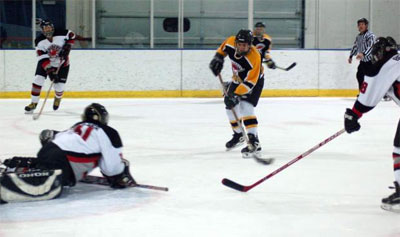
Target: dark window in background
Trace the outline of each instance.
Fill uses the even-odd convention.
[[[163,29],[167,32],[178,32],[178,18],[165,18],[163,22]],[[189,31],[190,27],[190,22],[188,18],[184,18],[184,27],[183,32],[185,32]]]
[[[0,0],[0,48],[32,48],[32,0]],[[51,20],[55,26],[65,28],[66,22],[66,5],[65,0],[36,0],[36,17]]]

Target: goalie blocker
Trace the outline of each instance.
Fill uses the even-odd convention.
[[[54,170],[28,169],[25,168],[21,169],[15,169],[11,172],[9,171],[0,173],[0,203],[17,202],[36,201],[53,199],[61,195],[63,189],[62,180],[62,170],[58,169]]]

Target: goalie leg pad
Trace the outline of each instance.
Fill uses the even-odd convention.
[[[32,169],[22,173],[10,172],[1,174],[0,179],[0,202],[4,203],[11,202],[20,202],[33,201],[46,200],[53,199],[61,195],[63,187],[62,184],[62,170],[48,170]]]

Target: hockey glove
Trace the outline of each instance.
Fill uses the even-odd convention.
[[[268,68],[272,69],[276,69],[276,67],[275,63],[272,59],[268,59],[267,61],[266,59],[266,63],[268,67]]]
[[[122,173],[114,176],[107,176],[103,174],[107,179],[110,184],[111,187],[117,189],[125,188],[136,184],[136,182],[133,178],[130,173],[129,166],[129,161],[125,159],[122,159],[123,164],[124,162],[125,167]]]
[[[347,108],[345,113],[344,116],[344,123],[345,129],[347,133],[351,133],[359,130],[360,129],[360,125],[358,121],[359,118],[357,114],[352,110],[348,108]]]
[[[214,75],[217,76],[222,70],[224,61],[224,57],[221,55],[217,53],[216,53],[214,57],[210,63],[209,66]]]
[[[240,101],[239,96],[238,96],[233,92],[232,88],[235,88],[232,86],[230,86],[228,91],[228,95],[224,97],[224,102],[226,106],[226,109],[230,110],[236,106]]]
[[[55,83],[59,82],[59,78],[57,72],[56,74],[57,69],[55,67],[51,67],[47,69],[46,72],[48,75],[51,81],[55,81],[53,82]]]
[[[60,57],[65,59],[66,58],[68,57],[71,49],[71,45],[66,43],[62,48],[62,49],[59,54]]]

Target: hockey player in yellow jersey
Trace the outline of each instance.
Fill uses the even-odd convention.
[[[255,25],[253,33],[254,35],[253,45],[254,45],[261,55],[262,58],[270,69],[276,69],[276,66],[270,55],[271,45],[272,47],[272,41],[271,37],[267,34],[265,32],[265,24],[261,22],[257,22]]]
[[[233,77],[231,82],[227,84],[227,93],[229,95],[224,97],[224,102],[226,106],[226,111],[234,133],[232,139],[226,143],[227,151],[245,142],[244,136],[239,124],[243,122],[245,126],[251,145],[242,149],[242,153],[243,157],[260,157],[261,147],[259,143],[257,130],[258,122],[254,110],[257,105],[259,99],[263,88],[264,82],[262,62],[260,54],[252,44],[253,36],[251,31],[242,29],[238,32],[236,36],[231,36],[226,39],[217,50],[215,55],[210,64],[210,68],[216,77],[221,72],[226,55],[231,59]],[[240,121],[236,120],[232,112],[233,107],[238,116]]]

